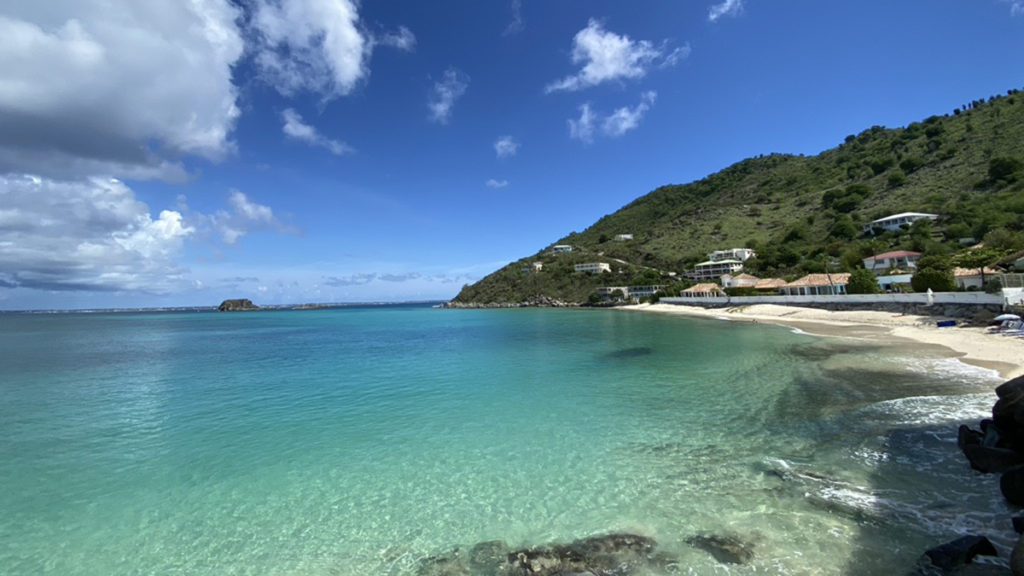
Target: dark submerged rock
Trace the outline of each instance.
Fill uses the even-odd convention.
[[[445,556],[430,557],[422,560],[417,572],[418,576],[557,576],[588,575],[628,576],[643,568],[670,565],[673,561],[663,555],[653,553],[657,543],[652,539],[634,534],[611,534],[578,540],[566,545],[552,545],[511,551],[503,541],[482,542],[474,546],[467,556],[458,549]]]
[[[258,306],[254,305],[252,301],[248,299],[228,299],[230,300],[225,300],[219,305],[218,310],[222,312],[245,311],[259,310]]]
[[[746,564],[754,559],[753,545],[734,536],[710,534],[702,534],[688,538],[685,542],[694,547],[706,551],[714,557],[718,562],[730,564]]]
[[[999,556],[994,546],[985,536],[965,536],[928,550],[924,553],[932,565],[943,570],[952,570],[971,563],[976,556]]]

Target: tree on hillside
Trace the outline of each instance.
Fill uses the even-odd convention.
[[[990,159],[988,173],[990,181],[994,184],[1003,183],[1008,184],[1016,181],[1024,170],[1024,162],[1016,158],[1006,157],[999,157]]]
[[[881,289],[874,273],[864,268],[858,268],[852,272],[847,287],[848,294],[871,294],[880,293]]]

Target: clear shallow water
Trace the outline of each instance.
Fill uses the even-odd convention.
[[[919,348],[813,338],[776,327],[603,311],[520,310],[444,311],[416,306],[229,315],[189,314],[0,315],[0,574],[202,574],[413,575],[421,558],[499,538],[516,547],[618,531],[634,531],[656,538],[683,574],[860,574],[900,572],[926,548],[970,529],[1007,534],[994,482],[971,474],[954,447],[956,423],[982,418],[993,402],[995,376]],[[707,532],[735,534],[755,545],[755,560],[748,566],[726,566],[685,544],[686,537]]]

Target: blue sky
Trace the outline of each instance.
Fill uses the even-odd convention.
[[[774,152],[815,154],[872,125],[899,126],[1020,85],[1024,64],[1024,2],[1019,0],[789,1],[749,0],[503,2],[403,0],[355,3],[350,0],[203,0],[195,3],[125,2],[122,10],[101,9],[97,0],[54,0],[53,5],[14,1],[0,11],[0,208],[0,309],[215,304],[225,297],[250,297],[258,303],[448,299],[461,287],[662,185],[693,181],[751,155]]]

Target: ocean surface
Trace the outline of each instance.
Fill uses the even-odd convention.
[[[925,549],[975,529],[1006,537],[1008,516],[997,498],[997,479],[973,474],[955,448],[956,424],[983,418],[993,403],[996,374],[959,363],[930,348],[810,336],[779,327],[612,311],[550,310],[441,310],[417,305],[307,311],[242,313],[0,314],[0,575],[413,575],[428,557],[496,538],[514,546],[534,546],[612,532],[632,532],[652,537],[672,560],[664,574],[875,574],[904,572]],[[751,544],[755,555],[750,565],[727,565],[685,543],[694,534],[728,534]]]

